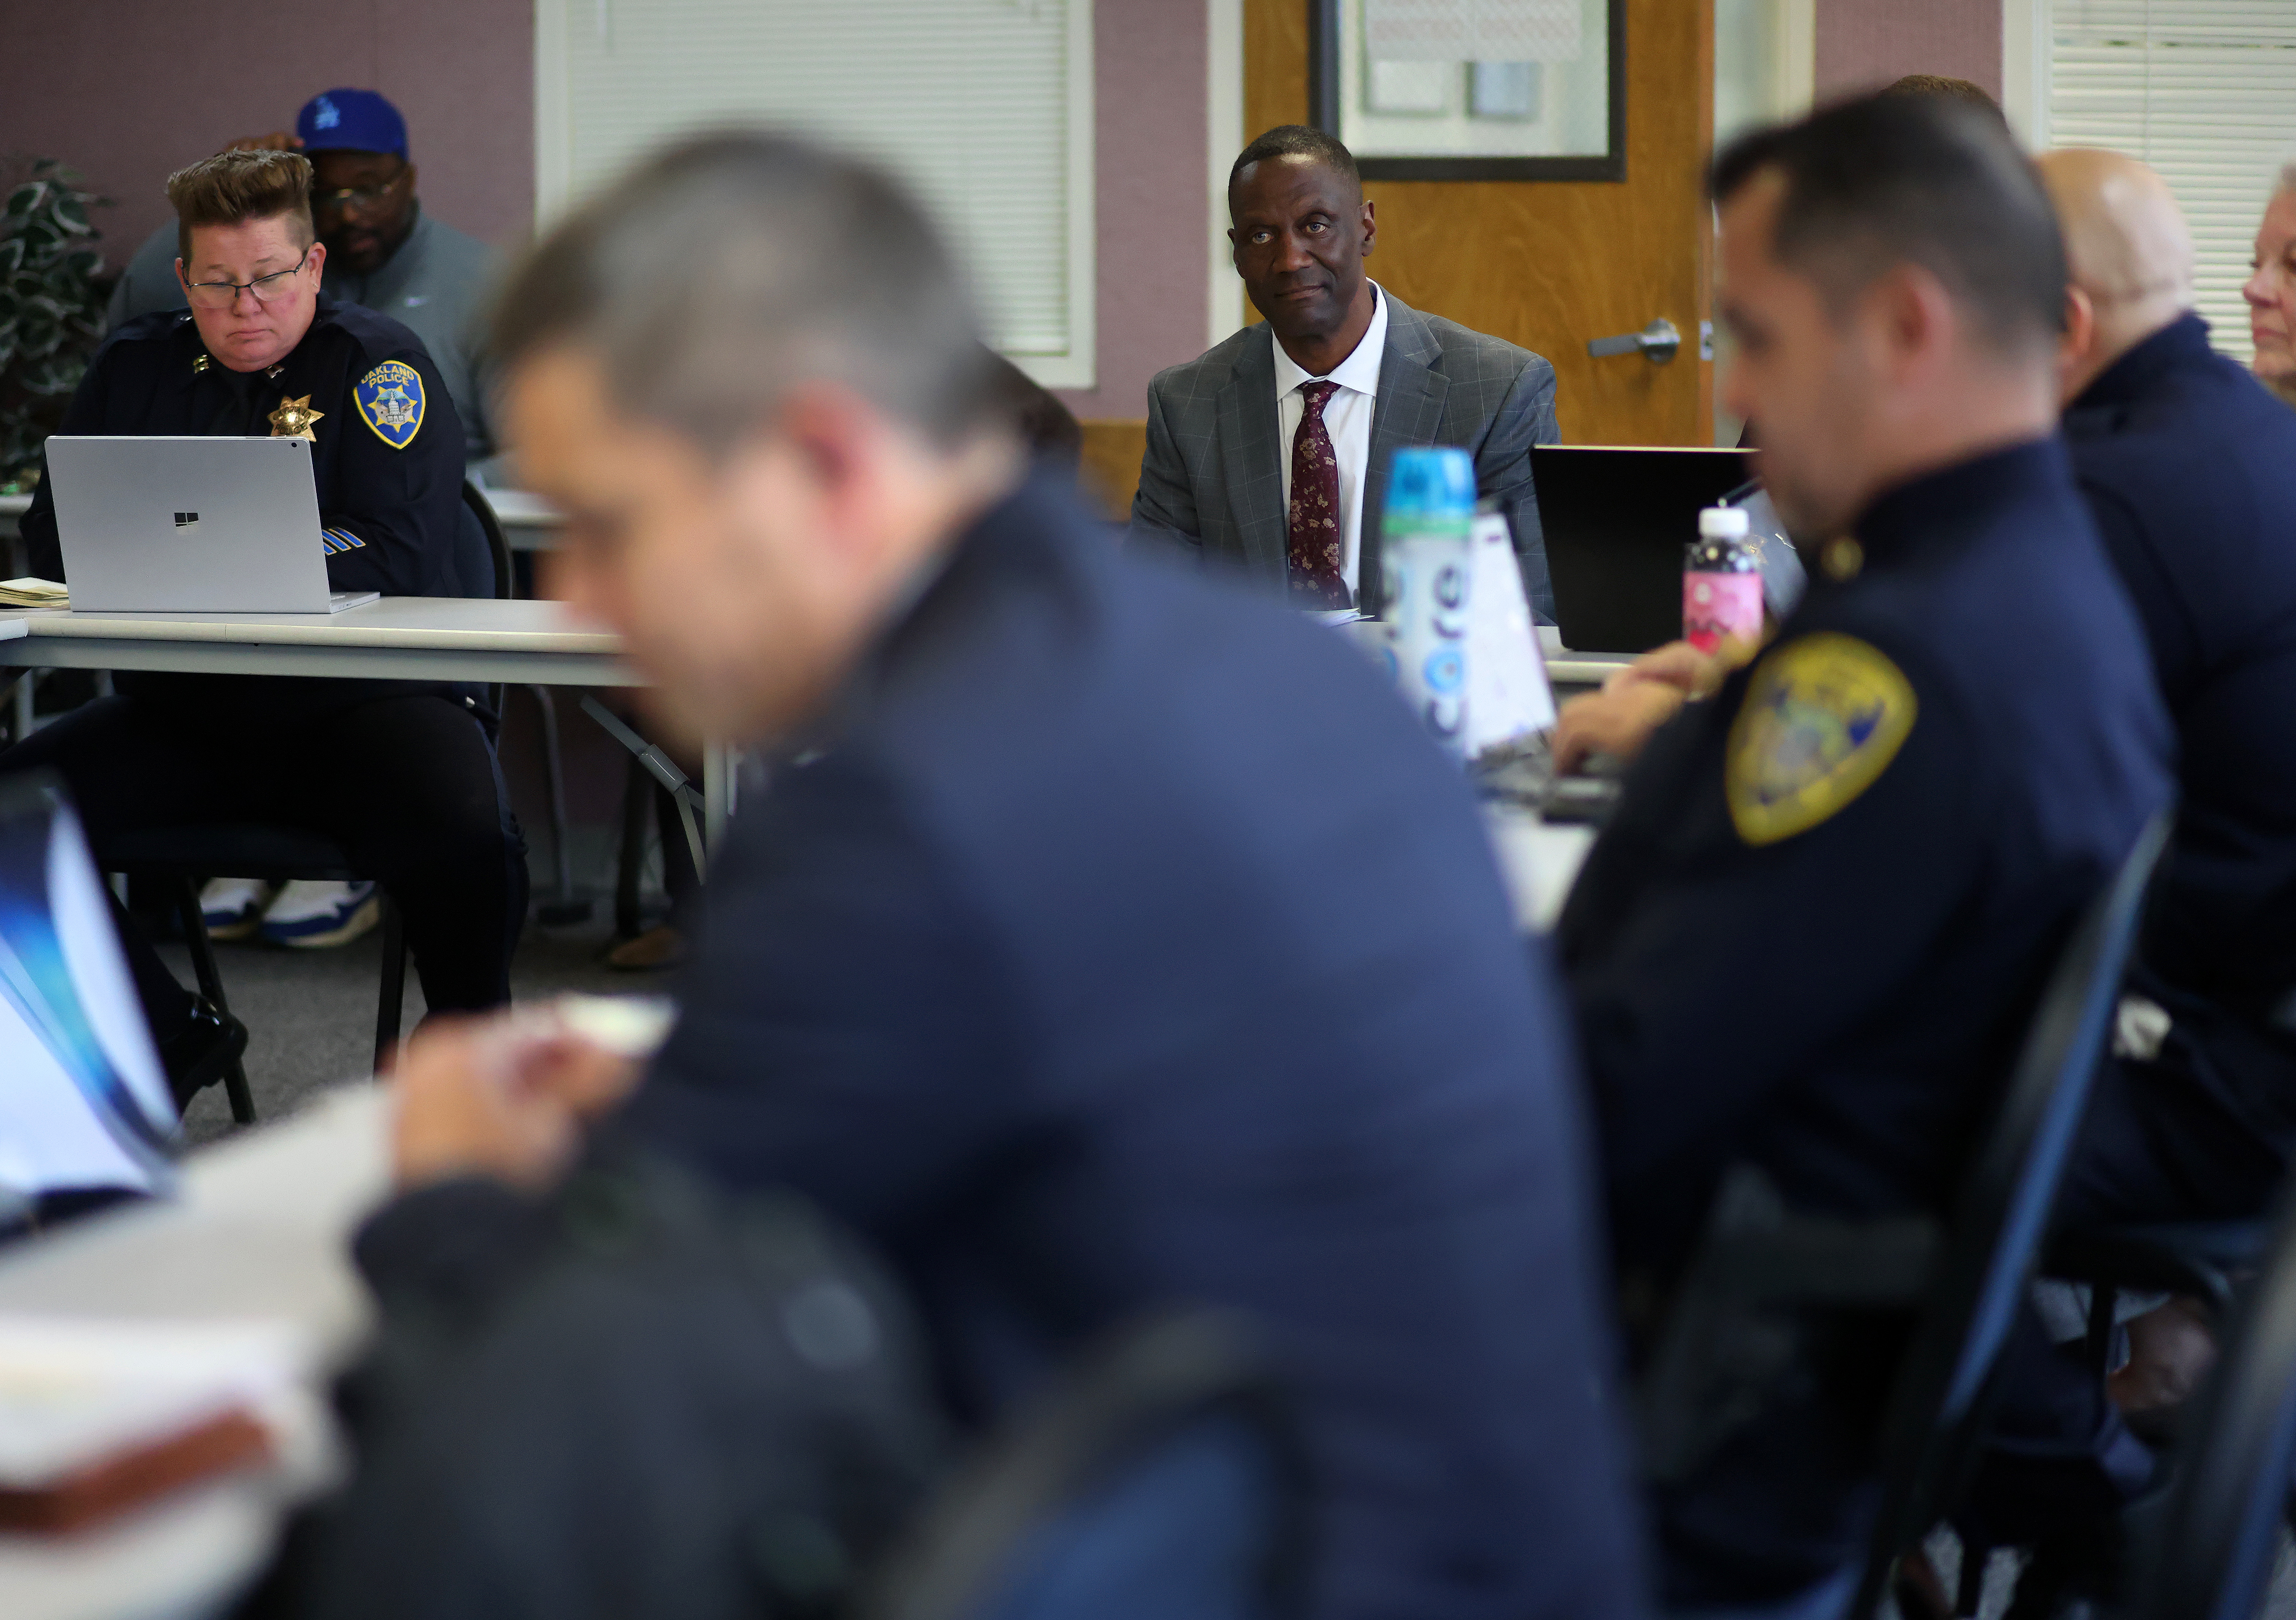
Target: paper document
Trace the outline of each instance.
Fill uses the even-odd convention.
[[[67,608],[70,602],[67,585],[58,582],[27,577],[0,582],[0,607],[35,608]]]

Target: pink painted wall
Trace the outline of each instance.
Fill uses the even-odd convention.
[[[1999,97],[2002,74],[2002,0],[1815,0],[1815,91],[1821,101],[1871,88],[1913,72],[1969,78]]]
[[[1207,249],[1207,22],[1204,0],[1098,0],[1095,9],[1095,140],[1097,200],[1097,386],[1092,390],[1061,390],[1061,397],[1082,419],[1144,417],[1146,384],[1158,370],[1193,358],[1205,348],[1210,315]]]
[[[525,240],[533,215],[532,10],[529,0],[329,0],[295,11],[291,26],[266,27],[253,49],[246,29],[193,24],[181,4],[154,0],[53,0],[7,6],[6,49],[0,51],[0,151],[62,157],[116,204],[96,217],[112,258],[121,260],[168,215],[161,187],[168,173],[238,136],[289,126],[301,103],[322,88],[345,84],[382,90],[406,113],[423,204],[440,218],[506,248]],[[1206,27],[1204,0],[1099,0],[1095,14],[1098,277],[1098,387],[1062,394],[1079,416],[1138,418],[1151,375],[1203,349],[1208,320],[1205,251]]]
[[[336,0],[217,26],[216,14],[160,0],[73,0],[9,6],[5,49],[0,49],[0,151],[62,158],[117,205],[96,216],[112,258],[122,259],[168,216],[162,188],[167,174],[238,137],[290,127],[301,104],[318,91],[339,84],[381,90],[406,113],[423,205],[447,222],[504,246],[523,240],[533,214],[532,12],[528,0]]]

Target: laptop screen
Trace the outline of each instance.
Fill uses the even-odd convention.
[[[0,1187],[25,1197],[86,1187],[163,1191],[171,1186],[179,1120],[118,937],[105,888],[61,783],[34,775],[0,783]]]
[[[1751,452],[1726,449],[1534,446],[1531,462],[1561,641],[1566,648],[1581,652],[1639,653],[1681,636],[1683,556],[1698,535],[1698,513],[1752,479]]]

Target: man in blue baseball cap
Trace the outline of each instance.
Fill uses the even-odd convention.
[[[495,271],[495,255],[483,242],[433,217],[420,207],[405,119],[394,104],[376,91],[345,87],[325,90],[303,105],[293,129],[237,140],[223,150],[301,150],[314,165],[313,223],[327,251],[323,290],[327,297],[372,308],[414,330],[433,358],[462,421],[472,463],[482,462],[494,453],[485,410],[480,312]],[[138,250],[114,290],[108,315],[113,329],[136,315],[184,306],[175,271],[176,228],[171,218]]]

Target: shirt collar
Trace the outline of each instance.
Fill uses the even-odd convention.
[[[2211,353],[2207,323],[2197,313],[2187,311],[2133,346],[2101,372],[2067,408],[2068,415],[2126,404],[2147,393],[2161,372]]]
[[[2062,440],[2053,437],[2019,441],[1915,478],[1894,487],[1871,503],[1852,528],[1868,559],[1881,560],[1940,533],[1964,532],[1978,526],[2004,506],[2037,490],[2071,494],[2070,462]]]
[[[1388,327],[1388,307],[1383,294],[1374,282],[1374,313],[1365,333],[1349,356],[1323,378],[1360,394],[1375,397]],[[1282,398],[1306,382],[1318,380],[1294,363],[1270,331],[1271,343],[1274,349],[1277,398]]]

